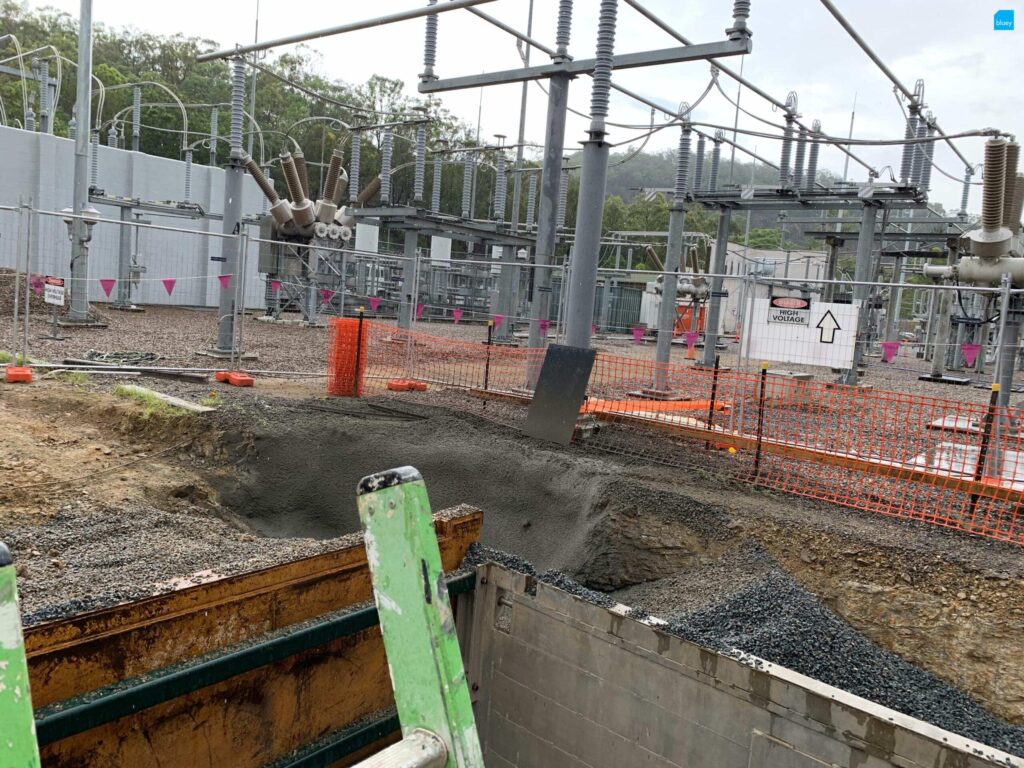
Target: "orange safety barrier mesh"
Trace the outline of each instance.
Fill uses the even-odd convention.
[[[584,446],[699,472],[699,477],[718,475],[825,502],[933,524],[1024,545],[1024,410],[808,381],[774,373],[706,369],[690,364],[659,365],[653,361],[598,353],[583,411],[601,426],[585,440]],[[471,411],[507,425],[521,425],[545,351],[447,339],[368,320],[364,324],[359,371],[366,393],[415,400]],[[332,320],[331,388],[341,380],[351,382],[356,340],[355,331],[337,332]],[[387,381],[410,379],[430,384],[429,392],[388,392]]]
[[[368,351],[367,341],[368,325],[362,318],[343,318],[333,317],[329,322],[328,382],[327,387],[328,393],[333,395],[358,397],[363,394],[364,380]]]

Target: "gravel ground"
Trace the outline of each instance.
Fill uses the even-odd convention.
[[[662,630],[733,657],[751,654],[976,741],[1024,757],[1024,727],[1007,724],[992,715],[971,698],[927,672],[870,642],[805,590],[761,551],[736,552],[729,562],[751,564],[759,571],[739,583],[712,585],[698,598],[680,597],[673,604],[684,613],[672,619]],[[640,589],[617,593],[613,598],[586,588],[564,573],[551,570],[538,574],[529,562],[515,556],[478,546],[471,549],[468,558],[473,564],[491,561],[531,576],[607,609],[631,595],[641,600],[652,593]],[[639,601],[629,616],[641,620],[651,616]],[[705,574],[695,573],[685,587],[690,590]],[[709,600],[717,586],[725,591]],[[659,608],[666,607],[658,594]]]
[[[110,508],[83,501],[64,505],[44,522],[4,523],[3,536],[15,557],[24,622],[30,625],[138,599],[226,576],[254,570],[343,547],[362,540],[358,534],[331,539],[266,539],[210,515],[210,510],[185,504],[179,511],[169,511],[138,503]]]
[[[677,617],[705,607],[744,590],[778,565],[758,542],[746,540],[717,557],[701,556],[693,568],[682,572],[615,591],[613,595],[617,601],[627,605],[647,608],[662,617]]]
[[[784,572],[775,568],[740,592],[671,623],[669,632],[725,653],[744,651],[963,736],[1019,756],[1024,756],[1024,727],[1008,725],[989,714],[978,703],[936,677],[873,644],[828,609]]]

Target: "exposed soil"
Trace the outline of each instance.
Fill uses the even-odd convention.
[[[220,411],[203,417],[143,418],[137,407],[106,395],[107,380],[83,389],[55,383],[0,390],[0,426],[10,438],[0,450],[0,492],[0,538],[8,539],[23,570],[20,582],[26,610],[35,620],[327,549],[358,528],[354,490],[360,476],[392,466],[412,463],[424,474],[434,509],[466,502],[485,510],[484,543],[529,559],[541,570],[554,568],[649,614],[676,621],[758,585],[781,568],[864,636],[964,691],[1011,723],[1024,724],[1024,679],[1018,662],[1024,652],[1024,560],[1021,549],[936,528],[756,491],[738,484],[603,454],[585,445],[564,449],[543,444],[470,414],[408,401],[304,399],[309,385],[264,384],[249,391],[220,388],[225,401]],[[197,400],[215,386],[151,381],[152,387]]]

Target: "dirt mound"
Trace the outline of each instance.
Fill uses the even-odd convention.
[[[6,317],[9,321],[14,304],[15,288],[15,272],[11,269],[0,269],[0,307],[7,309]],[[35,293],[34,287],[41,289],[39,282],[42,276],[33,275],[30,285],[30,297],[29,306],[31,316],[52,316],[52,306],[45,304],[41,295]],[[18,290],[19,294],[19,312],[23,312],[25,300],[25,276],[23,272],[19,274]]]

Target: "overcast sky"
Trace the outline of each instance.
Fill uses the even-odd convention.
[[[835,0],[838,7],[911,90],[917,77],[926,80],[925,101],[947,133],[992,126],[1015,133],[1022,129],[1021,105],[1024,101],[1024,30],[993,31],[993,14],[1000,9],[1015,9],[1018,26],[1024,25],[1024,0]],[[789,90],[798,93],[799,111],[807,120],[820,119],[825,132],[845,136],[856,96],[855,138],[899,138],[904,132],[903,118],[890,84],[817,0],[754,0],[752,10],[753,52],[742,61],[745,76],[782,102]],[[94,0],[94,20],[113,26],[128,26],[160,34],[180,33],[212,39],[225,46],[253,41],[257,0],[178,0],[162,3],[133,0]],[[320,54],[323,74],[358,84],[374,73],[404,80],[413,95],[422,66],[423,19],[394,26],[317,40],[307,44]],[[441,15],[437,73],[443,77],[512,68],[520,62],[512,37],[463,10]],[[326,3],[307,0],[259,0],[260,38],[267,39],[417,7],[417,0],[377,0],[371,3]],[[710,80],[708,64],[691,63],[613,74],[613,80],[671,109],[681,101],[696,101]],[[732,0],[646,0],[644,5],[694,42],[720,41],[731,21]],[[483,93],[482,136],[517,135],[520,85],[494,87]],[[625,4],[620,2],[616,47],[619,53],[672,46],[676,42]],[[598,0],[577,0],[570,52],[577,58],[593,56]],[[557,0],[534,0],[533,36],[553,47]],[[519,29],[526,29],[530,0],[496,0],[482,9]],[[732,126],[735,110],[715,91],[694,111],[692,119]],[[470,123],[476,124],[480,91],[461,91],[442,95],[445,106]],[[609,120],[627,124],[649,124],[649,108],[616,95]],[[530,91],[526,138],[541,142],[546,98],[535,84]],[[933,171],[931,198],[950,208],[959,208],[961,185]],[[856,152],[877,168],[891,164],[898,175],[899,148],[863,148]],[[744,89],[741,106],[775,123],[782,119],[766,101]],[[964,165],[945,145],[938,144],[935,165],[961,179]],[[741,137],[740,142],[777,163],[781,147],[778,141]],[[590,79],[574,81],[569,105],[585,113],[589,108]],[[972,164],[981,162],[983,139],[969,138],[957,143]],[[657,133],[647,146],[653,150],[675,146],[679,137],[674,127]],[[565,140],[569,148],[584,137],[586,120],[571,116]],[[821,164],[842,175],[845,156],[833,148],[822,151]],[[79,0],[30,1],[31,6],[52,6],[78,16]],[[608,140],[626,143],[643,131],[612,127]],[[765,125],[741,114],[739,127],[762,130]],[[866,180],[866,169],[851,162],[849,179]],[[980,187],[972,188],[969,211],[980,210]],[[735,99],[736,83],[722,74],[722,87]],[[533,63],[545,63],[547,57],[535,50]],[[736,56],[726,64],[738,71],[741,61]]]

